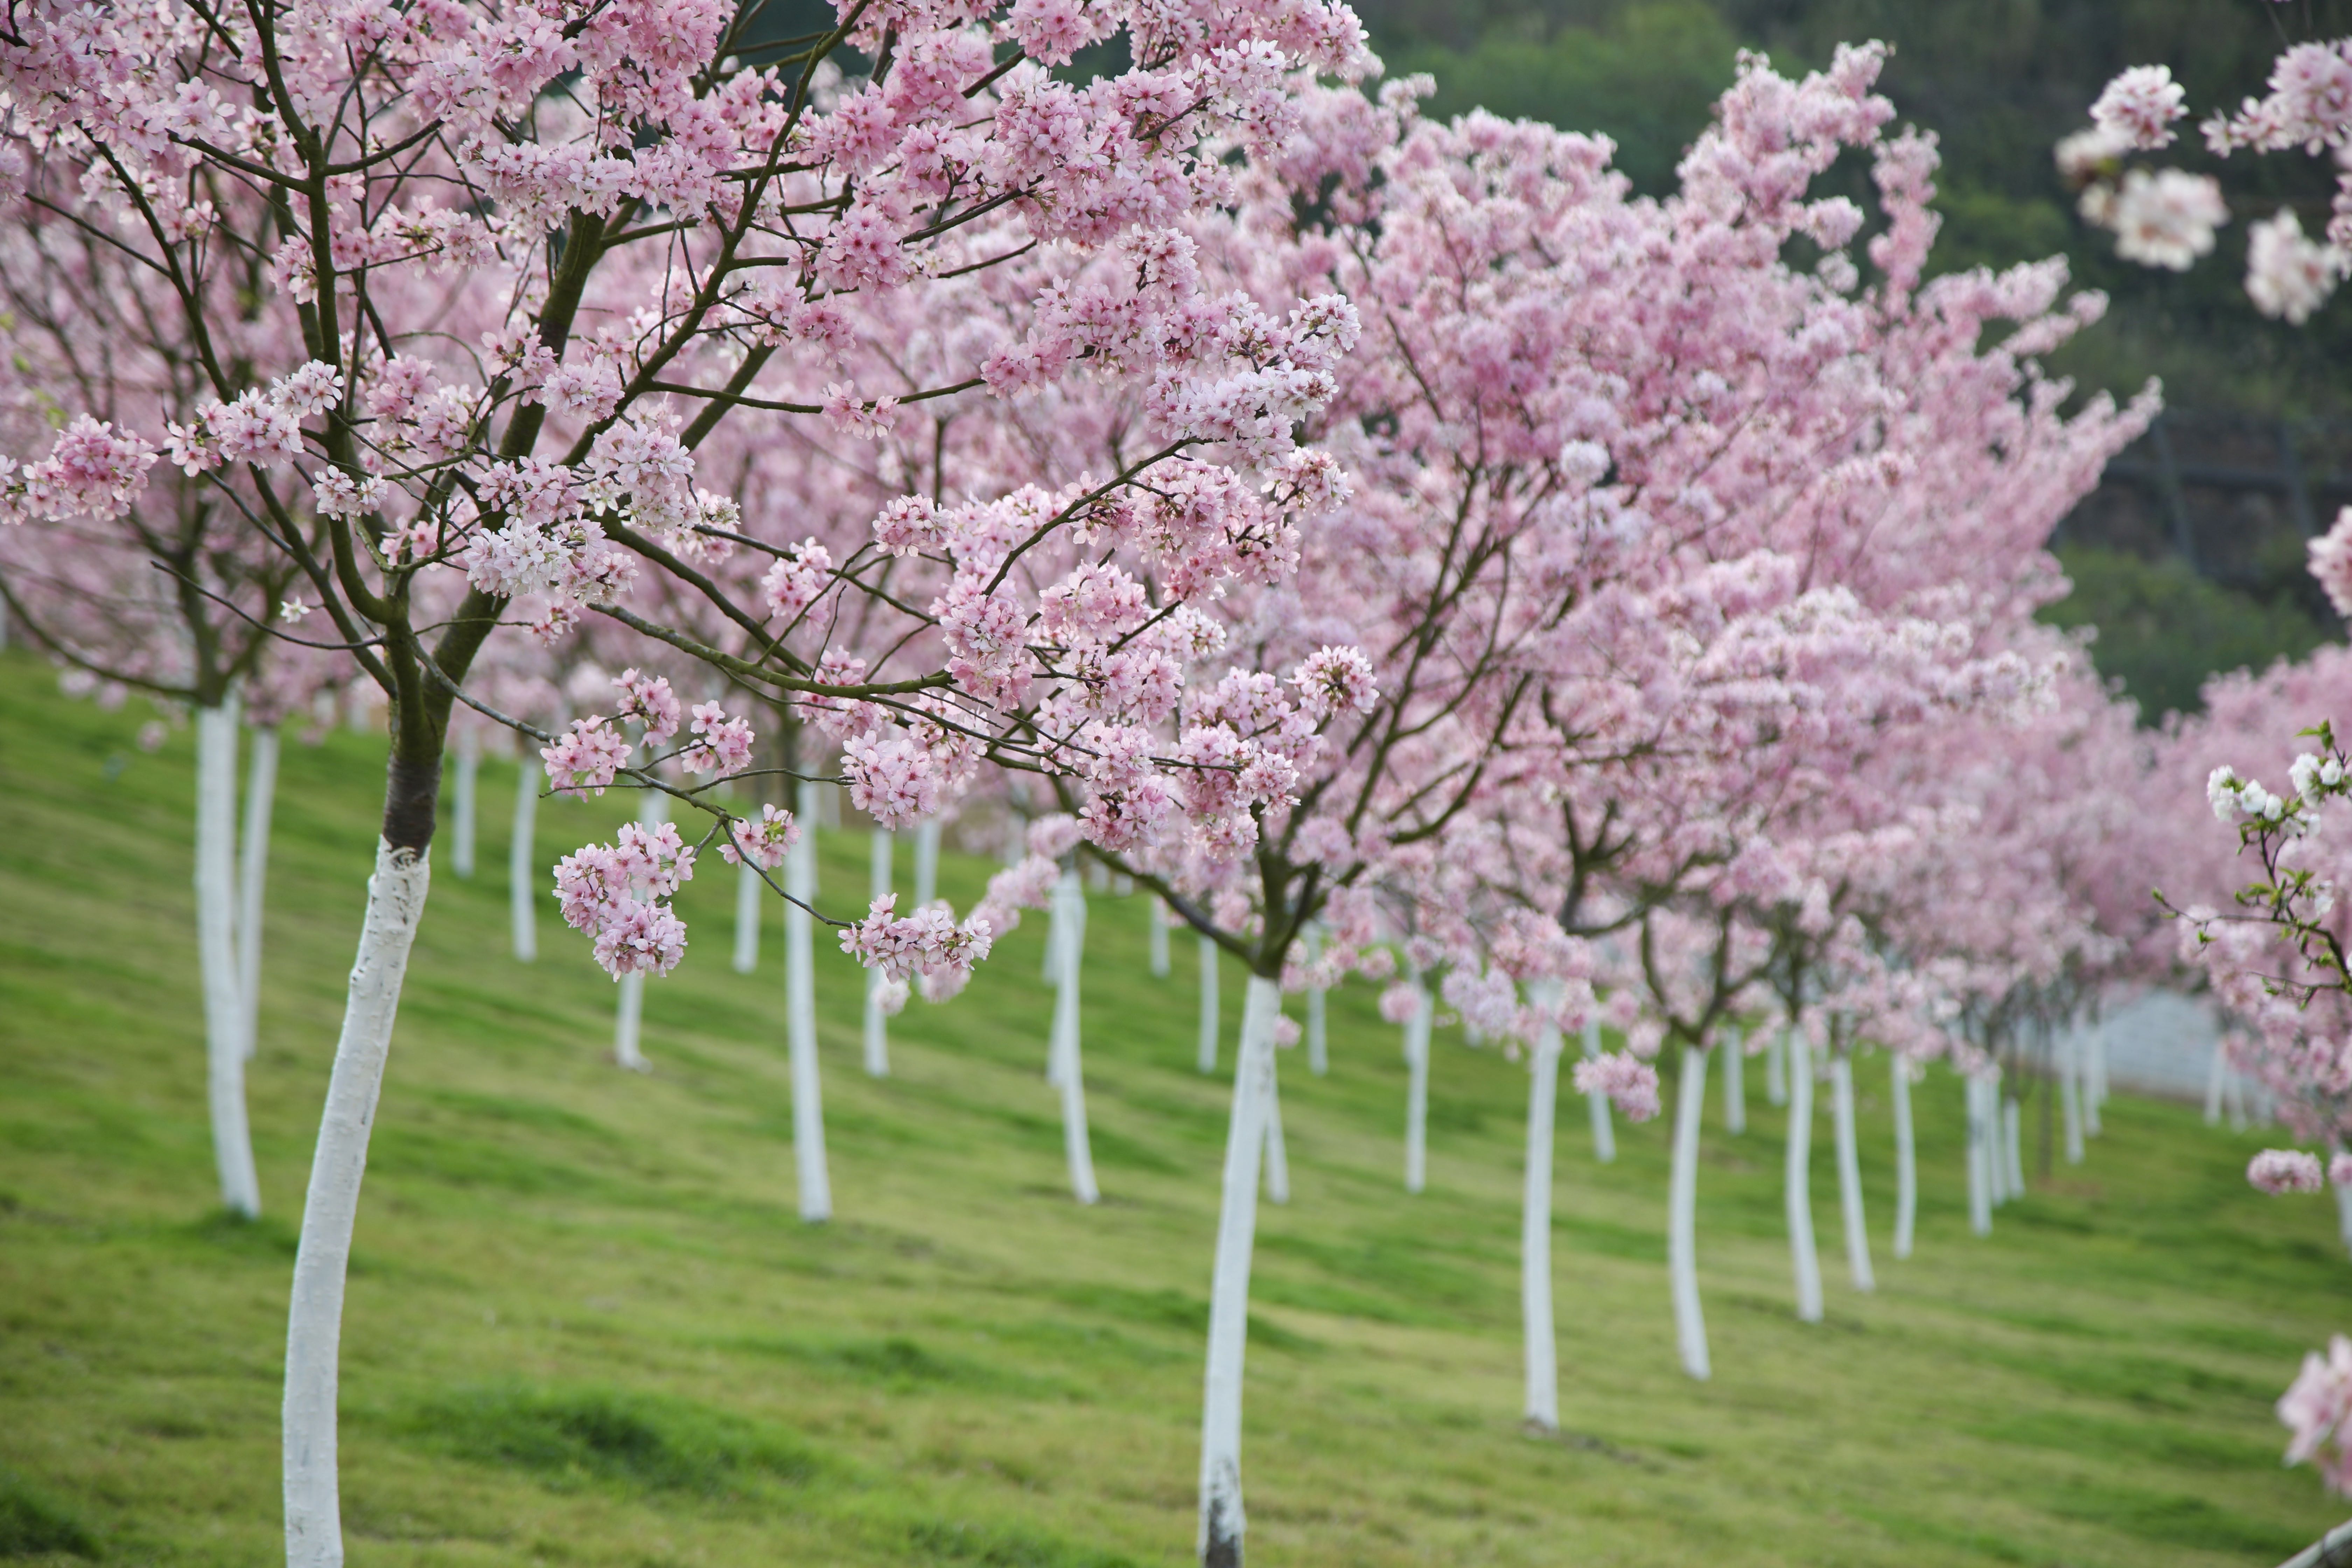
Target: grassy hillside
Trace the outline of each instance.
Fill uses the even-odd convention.
[[[343,1506],[353,1564],[972,1563],[1038,1568],[1181,1563],[1191,1550],[1201,1348],[1225,1092],[1193,1071],[1190,943],[1165,982],[1147,976],[1139,901],[1097,903],[1085,986],[1087,1072],[1105,1204],[1085,1212],[1066,1199],[1045,1058],[1040,921],[1026,922],[958,1003],[898,1019],[888,1081],[857,1070],[856,974],[834,953],[819,962],[836,1224],[795,1220],[774,928],[756,977],[727,968],[728,876],[690,889],[695,951],[646,1000],[647,1078],[608,1067],[613,989],[550,915],[535,967],[507,957],[502,868],[510,769],[487,771],[481,877],[439,875],[410,977],[364,1195],[344,1342]],[[1402,1065],[1364,989],[1334,997],[1330,1077],[1284,1059],[1295,1201],[1263,1219],[1245,1443],[1253,1561],[1261,1563],[2252,1563],[2281,1557],[2339,1517],[2307,1472],[2283,1472],[2269,1402],[2343,1314],[2347,1269],[2322,1204],[2260,1199],[2238,1174],[2255,1141],[2211,1133],[2179,1108],[2117,1100],[2089,1165],[2004,1211],[1990,1241],[1965,1234],[1957,1085],[1938,1073],[1923,1093],[1920,1256],[1894,1263],[1883,1068],[1864,1068],[1866,1149],[1882,1286],[1874,1299],[1844,1288],[1825,1136],[1815,1177],[1832,1292],[1826,1325],[1792,1321],[1779,1216],[1780,1137],[1752,1076],[1753,1129],[1735,1141],[1709,1118],[1699,1241],[1717,1376],[1698,1386],[1675,1371],[1663,1261],[1664,1132],[1631,1130],[1616,1166],[1592,1164],[1575,1106],[1564,1116],[1557,1237],[1566,1439],[1519,1434],[1515,1248],[1524,1071],[1444,1033],[1434,1073],[1430,1193],[1399,1191]],[[17,655],[0,667],[0,1555],[155,1564],[261,1564],[278,1552],[277,1403],[291,1238],[369,863],[380,742],[349,734],[287,752],[273,858],[267,989],[251,1089],[268,1218],[230,1224],[214,1209],[189,912],[189,738],[139,752],[140,703],[114,715],[57,700],[47,670]],[[543,810],[544,847],[607,828],[628,809],[619,799]],[[864,844],[826,843],[825,888],[863,889]],[[945,890],[966,902],[987,868],[956,862]]]

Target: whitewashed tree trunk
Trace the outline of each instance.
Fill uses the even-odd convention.
[[[1857,1290],[1867,1292],[1875,1289],[1858,1164],[1858,1141],[1851,1056],[1843,1053],[1833,1056],[1830,1065],[1832,1079],[1835,1149],[1844,1237],[1853,1283]]]
[[[1066,1159],[1074,1197],[1082,1205],[1095,1205],[1099,1197],[1092,1162],[1084,1093],[1080,1040],[1080,979],[1085,925],[1084,894],[1076,869],[1065,868],[1053,896],[1056,910],[1055,949],[1057,984],[1047,1077],[1060,1090]]]
[[[339,1568],[343,1560],[337,1479],[337,1402],[340,1327],[349,1258],[367,1151],[408,957],[425,904],[430,878],[427,858],[380,842],[303,1210],[289,1307],[282,1421],[285,1517],[289,1568]]]
[[[2106,1026],[2104,1019],[2094,1019],[2088,1026],[2085,1038],[2086,1053],[2084,1063],[2084,1129],[2087,1136],[2095,1138],[2102,1134],[2101,1113],[2108,1094],[2106,1047]]]
[[[1685,1371],[1695,1379],[1705,1381],[1712,1375],[1696,1268],[1696,1193],[1700,1125],[1704,1103],[1706,1052],[1688,1045],[1683,1050],[1670,1174],[1669,1250],[1670,1280],[1678,1348]]]
[[[1813,1079],[1808,1042],[1802,1035],[1788,1030],[1781,1035],[1788,1100],[1784,1175],[1784,1211],[1790,1246],[1797,1313],[1801,1322],[1822,1321],[1823,1306],[1821,1273],[1810,1198],[1810,1176]]]
[[[450,830],[451,870],[460,879],[470,879],[476,871],[477,802],[480,755],[478,736],[469,728],[460,730],[455,738],[454,767],[451,773],[451,813]]]
[[[1265,1162],[1265,1194],[1269,1202],[1285,1206],[1290,1202],[1290,1185],[1280,1101],[1277,1073],[1276,1080],[1269,1089],[1267,1107]]]
[[[539,874],[535,862],[535,819],[542,771],[527,754],[519,770],[509,850],[509,888],[510,939],[514,957],[520,962],[533,963],[537,957],[535,890]]]
[[[1986,1143],[1988,1165],[1988,1192],[1990,1204],[1996,1209],[2007,1202],[2011,1194],[2008,1188],[2002,1091],[2000,1078],[1997,1074],[1985,1088]]]
[[[1276,981],[1255,975],[1249,981],[1235,1071],[1213,1285],[1204,1384],[1198,1551],[1203,1568],[1241,1568],[1245,1523],[1240,1474],[1241,1422],[1250,1277],[1265,1126],[1276,1079],[1273,1031],[1281,996]]]
[[[239,989],[236,943],[236,833],[237,709],[233,698],[226,705],[196,709],[197,776],[194,896],[206,1046],[208,1104],[222,1202],[232,1212],[249,1218],[258,1215],[260,1205],[245,1092],[247,1005]]]
[[[800,903],[787,902],[784,916],[788,1036],[799,1212],[804,1221],[818,1224],[831,1219],[832,1208],[825,1155],[814,1008],[811,917],[803,904],[813,903],[816,894],[816,833],[818,785],[803,780],[797,785],[796,805],[803,833],[786,860],[786,891]]]
[[[2347,1253],[2352,1253],[2352,1186],[2336,1184],[2331,1181],[2330,1184],[2335,1195],[2339,1226],[2339,1237],[2347,1247]],[[2340,1155],[2345,1152],[2343,1144],[2337,1144],[2333,1152]]]
[[[1616,1153],[1613,1133],[1612,1108],[1605,1091],[1592,1090],[1586,1095],[1595,1162],[1604,1164],[1613,1163]],[[1588,1021],[1583,1033],[1582,1048],[1584,1057],[1589,1059],[1601,1055],[1600,1022],[1594,1019]]]
[[[239,845],[236,927],[239,998],[241,1005],[242,1057],[251,1062],[257,1051],[267,866],[279,749],[279,734],[275,727],[258,727],[252,731],[243,826]]]
[[[1967,1097],[1967,1169],[1970,1226],[1972,1233],[1981,1237],[1990,1233],[1993,1201],[1990,1119],[1987,1107],[1987,1084],[1973,1076],[1964,1077]]]
[[[1743,1034],[1736,1025],[1727,1029],[1723,1046],[1725,1051],[1724,1107],[1726,1131],[1731,1134],[1744,1134],[1747,1126],[1744,1073],[1745,1052]]]
[[[614,1060],[624,1069],[643,1073],[651,1070],[640,1045],[645,982],[643,973],[630,973],[617,980]],[[667,797],[657,793],[647,793],[641,804],[639,823],[650,831],[667,820]]]
[[[1202,1075],[1213,1074],[1217,1069],[1220,1037],[1219,1007],[1218,950],[1214,942],[1204,933],[1199,940],[1200,984],[1200,1027],[1196,1065]]]
[[[2234,1070],[2229,1073],[2225,1081],[2225,1108],[2229,1128],[2234,1132],[2242,1132],[2247,1130],[2249,1121],[2246,1090],[2243,1079]]]
[[[1405,1026],[1404,1054],[1408,1068],[1408,1093],[1404,1184],[1407,1193],[1417,1194],[1424,1190],[1426,1176],[1426,1121],[1433,999],[1415,976],[1413,985],[1417,1006]]]
[[[886,979],[883,971],[878,967],[866,970],[866,987],[863,1024],[864,1069],[872,1077],[887,1077],[889,1071],[887,1016],[882,1010],[880,994]],[[870,898],[877,900],[891,895],[893,877],[893,836],[888,830],[878,827],[872,830],[870,854]]]
[[[2053,1042],[2053,1065],[2059,1083],[2063,1136],[2063,1156],[2068,1164],[2082,1164],[2085,1157],[2081,1035],[2078,1030],[2071,1026]]]
[[[1788,1105],[1789,1094],[1787,1072],[1787,1043],[1785,1032],[1774,1031],[1768,1042],[1765,1065],[1766,1097],[1769,1104],[1776,1109]]]
[[[1306,1016],[1305,1030],[1309,1071],[1314,1076],[1325,1076],[1328,1071],[1327,1016],[1325,988],[1312,985],[1306,993],[1305,1009]],[[1322,950],[1322,932],[1318,923],[1309,922],[1305,934],[1307,954],[1310,963],[1318,960]]]
[[[2218,1039],[2212,1046],[2209,1060],[2209,1072],[2202,1119],[2207,1126],[2218,1125],[2221,1120],[2223,1093],[2228,1071],[2225,1053],[2221,1044]]]
[[[1150,973],[1156,977],[1167,977],[1171,972],[1168,910],[1157,895],[1149,899],[1149,948]]]
[[[937,874],[943,826],[936,816],[926,820],[918,826],[915,847],[914,868],[914,909],[926,908],[937,899]]]
[[[2004,1176],[2008,1198],[2022,1198],[2028,1191],[2021,1157],[2021,1104],[2015,1097],[2003,1100],[2001,1109],[2004,1159]]]
[[[740,864],[737,889],[732,966],[736,973],[749,974],[757,972],[763,897],[767,888],[758,868],[747,860]]]
[[[1550,1242],[1557,1090],[1562,1043],[1557,1027],[1547,1023],[1538,1031],[1532,1053],[1523,1198],[1522,1256],[1522,1300],[1525,1386],[1524,1417],[1529,1426],[1548,1435],[1559,1430],[1559,1396]],[[1538,1004],[1548,1005],[1558,992],[1549,985],[1552,995],[1538,994]]]
[[[1890,1083],[1896,1159],[1896,1215],[1894,1237],[1894,1258],[1906,1260],[1912,1254],[1916,1231],[1916,1142],[1912,1114],[1910,1063],[1900,1052],[1889,1051]]]

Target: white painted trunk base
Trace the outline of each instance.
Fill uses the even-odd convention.
[[[206,1047],[208,1108],[223,1204],[235,1214],[252,1218],[261,1212],[257,1179],[251,1146],[245,1088],[247,1009],[238,984],[236,868],[237,710],[234,700],[224,706],[196,709],[197,772],[194,896]]]
[[[289,1303],[282,1421],[285,1518],[289,1568],[339,1568],[343,1559],[337,1475],[337,1400],[340,1330],[348,1264],[366,1156],[406,964],[428,891],[428,859],[394,850],[380,842],[306,1196]]]
[[[1550,1244],[1554,1140],[1559,1068],[1563,1046],[1557,1028],[1547,1024],[1538,1033],[1532,1053],[1523,1198],[1522,1256],[1522,1304],[1525,1383],[1524,1418],[1531,1426],[1549,1434],[1559,1430],[1559,1387]]]
[[[2215,1041],[2209,1060],[2209,1072],[2203,1114],[2204,1123],[2210,1126],[2218,1125],[2221,1119],[2223,1093],[2228,1071],[2224,1051],[2221,1042]]]
[[[1963,1079],[1966,1092],[1968,1195],[1971,1233],[1982,1237],[1990,1233],[1993,1203],[1991,1188],[1990,1130],[1986,1083],[1972,1076]]]
[[[1218,950],[1214,942],[1203,933],[1199,939],[1200,986],[1200,1021],[1196,1062],[1199,1071],[1205,1075],[1216,1073],[1219,1053],[1220,1027],[1219,1018],[1220,993],[1218,976]]]
[[[787,1023],[799,1213],[803,1221],[819,1224],[833,1217],[825,1152],[814,1013],[811,915],[802,904],[787,902],[784,915]],[[815,834],[818,786],[803,780],[797,786],[796,808],[804,831],[785,862],[786,892],[806,904],[815,898]]]
[[[2063,1135],[2063,1157],[2068,1164],[2083,1164],[2085,1156],[2081,1036],[2078,1031],[2071,1027],[2053,1042],[2053,1068],[2058,1079]]]
[[[1239,1568],[1245,1524],[1240,1471],[1242,1400],[1249,1287],[1262,1152],[1276,1078],[1274,1027],[1281,1005],[1278,983],[1255,974],[1249,981],[1237,1058],[1223,1174],[1204,1378],[1198,1553],[1205,1568]]]
[[[645,981],[643,973],[634,973],[620,977],[617,982],[614,1061],[622,1068],[641,1073],[650,1072],[650,1066],[640,1047]],[[656,828],[667,819],[667,797],[658,794],[647,794],[642,802],[638,821],[648,830]]]
[[[536,891],[539,874],[534,845],[537,807],[543,772],[527,754],[519,770],[509,857],[510,940],[513,955],[520,963],[536,962]]]
[[[1404,1057],[1408,1068],[1408,1093],[1405,1145],[1404,1186],[1408,1194],[1417,1194],[1424,1190],[1426,1179],[1426,1120],[1433,1001],[1430,994],[1414,980],[1415,1011],[1405,1026]]]
[[[1265,1160],[1265,1195],[1268,1201],[1278,1205],[1287,1205],[1290,1200],[1290,1183],[1280,1102],[1277,1074],[1276,1082],[1270,1088],[1267,1105]]]
[[[1822,1286],[1810,1198],[1810,1175],[1813,1079],[1807,1039],[1790,1031],[1782,1035],[1788,1099],[1784,1173],[1784,1214],[1790,1238],[1797,1315],[1802,1322],[1820,1322],[1823,1313]]]
[[[1834,1136],[1843,1233],[1853,1285],[1865,1293],[1875,1289],[1858,1163],[1858,1142],[1851,1056],[1840,1053],[1830,1063],[1832,1082]]]
[[[2104,1020],[2095,1020],[2089,1024],[2085,1038],[2086,1055],[2084,1065],[2084,1128],[2087,1135],[2095,1138],[2102,1134],[2101,1110],[2108,1096],[2106,1031]]]
[[[758,868],[746,860],[739,868],[731,964],[736,973],[751,974],[758,969],[762,901],[767,888]]]
[[[1155,977],[1166,978],[1171,971],[1169,935],[1169,912],[1161,900],[1154,895],[1149,901],[1149,941],[1150,972]]]
[[[935,817],[924,821],[918,826],[915,846],[913,882],[914,910],[928,908],[937,899],[937,875],[943,825]]]
[[[1734,1135],[1744,1134],[1747,1125],[1744,1069],[1745,1053],[1742,1032],[1736,1026],[1727,1029],[1724,1042],[1724,1115],[1727,1132]]]
[[[2348,1254],[2352,1254],[2352,1186],[2339,1185],[2330,1182],[2336,1206],[2339,1227],[2339,1237],[2346,1247]],[[2340,1154],[2345,1152],[2339,1144],[2334,1152]]]
[[[1897,1260],[1907,1259],[1912,1254],[1915,1240],[1917,1194],[1916,1142],[1911,1103],[1911,1067],[1900,1053],[1889,1052],[1890,1083],[1896,1159],[1896,1215],[1892,1250]]]
[[[2018,1100],[2010,1098],[2003,1100],[2001,1110],[2006,1187],[2008,1198],[2022,1198],[2028,1191],[2021,1157],[2021,1106]]]
[[[1328,1071],[1327,1015],[1325,988],[1318,986],[1307,988],[1305,1005],[1305,1030],[1309,1072],[1315,1076],[1325,1076]],[[1309,922],[1305,937],[1307,958],[1311,963],[1320,958],[1322,948],[1322,932],[1318,923]]]
[[[478,814],[478,790],[480,755],[478,738],[468,729],[457,734],[450,779],[451,789],[450,854],[452,872],[462,879],[470,879],[475,873]]]
[[[863,1065],[869,1077],[887,1077],[889,1071],[887,1016],[881,1008],[880,993],[886,978],[879,967],[866,970],[866,987],[863,1023]],[[872,829],[870,849],[870,899],[879,900],[892,893],[894,846],[893,834],[880,827]]]
[[[1696,1188],[1700,1125],[1704,1106],[1706,1051],[1687,1046],[1683,1049],[1681,1079],[1678,1089],[1670,1176],[1668,1247],[1671,1288],[1678,1349],[1684,1369],[1694,1379],[1705,1381],[1712,1375],[1696,1268]]]
[[[1613,1132],[1612,1107],[1605,1092],[1594,1090],[1587,1093],[1591,1138],[1596,1163],[1613,1163],[1616,1152]],[[1584,1058],[1592,1058],[1601,1055],[1601,1026],[1597,1019],[1587,1022],[1583,1034],[1582,1047]]]
[[[239,998],[241,1006],[242,1056],[250,1062],[257,1051],[267,862],[280,740],[276,728],[257,728],[252,731],[242,832],[239,844],[236,927]]]
[[[1094,1205],[1100,1198],[1092,1162],[1084,1094],[1080,1034],[1080,981],[1086,918],[1084,892],[1076,868],[1065,869],[1054,893],[1056,914],[1054,953],[1057,983],[1047,1077],[1060,1090],[1066,1161],[1074,1197],[1082,1205]]]
[[[1769,1038],[1765,1061],[1765,1085],[1768,1103],[1774,1108],[1783,1107],[1788,1103],[1789,1094],[1786,1068],[1787,1046],[1785,1033],[1777,1031]]]

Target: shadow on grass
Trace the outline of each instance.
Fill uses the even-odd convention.
[[[805,1486],[827,1469],[824,1458],[790,1434],[688,1401],[611,1389],[497,1384],[463,1389],[425,1402],[401,1423],[411,1440],[463,1459],[525,1470],[559,1491],[600,1487],[629,1492],[677,1494],[715,1500],[764,1493],[773,1485]]]
[[[0,1561],[67,1557],[94,1560],[99,1554],[94,1538],[72,1515],[7,1472],[0,1471]]]

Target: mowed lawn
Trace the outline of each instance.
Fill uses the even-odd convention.
[[[818,965],[835,1224],[795,1218],[777,922],[751,977],[729,968],[734,874],[715,863],[685,899],[693,951],[646,999],[646,1078],[609,1066],[614,989],[546,906],[535,966],[509,956],[504,869],[514,767],[486,763],[478,874],[436,867],[374,1137],[344,1327],[342,1482],[353,1564],[1179,1564],[1192,1552],[1200,1366],[1227,1089],[1193,1070],[1196,959],[1181,936],[1170,978],[1149,976],[1141,900],[1097,900],[1083,986],[1087,1083],[1104,1204],[1082,1210],[1066,1195],[1055,1102],[1041,1078],[1052,995],[1039,980],[1043,919],[1026,920],[959,1001],[897,1019],[887,1080],[859,1070],[859,974],[825,942]],[[1780,1205],[1780,1126],[1750,1065],[1750,1130],[1727,1136],[1712,1095],[1700,1191],[1700,1260],[1717,1375],[1700,1385],[1677,1371],[1664,1268],[1664,1129],[1622,1129],[1617,1163],[1593,1163],[1579,1102],[1563,1104],[1555,1242],[1566,1436],[1521,1434],[1517,1261],[1525,1068],[1442,1030],[1433,1073],[1429,1192],[1402,1194],[1400,1039],[1360,984],[1332,997],[1330,1075],[1283,1058],[1293,1201],[1261,1218],[1244,1441],[1250,1552],[1257,1564],[2253,1564],[2277,1561],[2341,1517],[2308,1470],[2284,1471],[2272,1405],[2305,1350],[2352,1321],[2352,1277],[2325,1200],[2264,1200],[2241,1176],[2260,1139],[2204,1129],[2192,1110],[2118,1098],[2088,1161],[2002,1211],[1989,1240],[1966,1233],[1958,1082],[1939,1069],[1920,1089],[1922,1197],[1917,1257],[1895,1263],[1884,1062],[1861,1067],[1877,1294],[1846,1285],[1825,1117],[1814,1175],[1831,1305],[1824,1325],[1793,1321]],[[114,713],[58,699],[48,668],[19,651],[0,665],[0,1555],[147,1564],[266,1564],[279,1550],[277,1414],[292,1239],[371,859],[383,742],[348,732],[286,749],[273,845],[260,1047],[249,1080],[267,1218],[232,1224],[215,1205],[190,906],[191,735],[140,752],[141,700]],[[542,862],[630,811],[613,797],[541,808]],[[863,905],[866,842],[852,833],[824,842],[825,900]],[[942,890],[968,906],[990,865],[951,857]],[[1243,977],[1226,964],[1227,1061]]]

